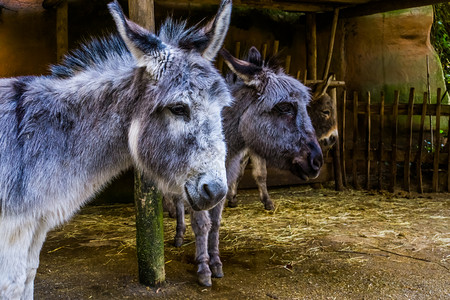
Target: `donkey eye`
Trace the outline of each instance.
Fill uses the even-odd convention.
[[[285,115],[294,115],[295,113],[295,108],[293,104],[288,102],[283,102],[274,106],[273,110],[280,114]]]
[[[183,104],[174,104],[176,105],[169,106],[168,109],[175,115],[180,116],[189,117],[190,114],[189,107]]]
[[[331,113],[329,110],[325,110],[321,112],[327,117],[329,117]]]

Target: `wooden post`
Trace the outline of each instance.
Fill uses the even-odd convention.
[[[435,141],[434,154],[433,169],[432,192],[437,192],[439,189],[439,165],[440,143],[440,127],[441,105],[441,90],[439,87],[437,91],[436,114],[436,118],[435,122],[436,126],[435,133],[435,137],[434,135]]]
[[[354,188],[359,189],[358,177],[357,172],[357,166],[358,144],[358,93],[354,91],[353,102],[353,141],[352,162],[352,172]]]
[[[330,36],[328,51],[327,59],[325,67],[322,78],[324,80],[328,79],[328,75],[331,63],[334,46],[336,33],[337,26],[339,13],[339,8],[335,8],[334,10],[334,14]]]
[[[128,0],[129,6],[129,15],[130,19],[152,32],[155,32],[155,25],[154,4],[154,0],[148,0],[144,1],[138,0]]]
[[[316,24],[316,13],[306,13],[306,43],[307,63],[307,67],[309,79],[316,80],[317,78],[317,32],[316,34],[317,29]]]
[[[64,56],[68,51],[68,0],[62,0],[56,8],[56,46],[57,62],[61,62]]]
[[[235,45],[235,47],[234,56],[239,59],[240,57],[240,42],[236,42]]]
[[[335,181],[335,190],[338,191],[342,191],[343,189],[342,176],[341,172],[340,155],[339,138],[338,138],[332,150],[333,160],[334,179]],[[331,97],[333,100],[336,111],[337,112],[337,97],[336,88],[332,88],[329,93]],[[338,127],[338,124],[337,113],[336,114],[336,123]],[[335,80],[335,78],[332,79]]]
[[[273,55],[276,55],[278,53],[279,47],[279,41],[277,40],[275,40],[273,46]]]
[[[421,119],[420,127],[418,144],[419,146],[417,154],[416,163],[417,167],[418,189],[418,193],[423,193],[423,188],[422,167],[422,159],[423,161],[422,155],[424,144],[424,128],[427,111],[427,107],[428,97],[427,93],[425,91],[423,98],[422,112]]]
[[[134,195],[136,210],[136,238],[139,274],[139,279],[142,284],[155,287],[161,285],[165,280],[164,257],[164,245],[163,216],[162,197],[152,182],[148,180],[139,172],[135,170],[135,182]]]
[[[289,74],[290,70],[291,60],[291,56],[289,55],[286,56],[285,67],[285,73],[288,74]]]
[[[447,182],[447,192],[450,192],[450,135],[448,135],[447,146]],[[450,114],[448,117],[448,132],[450,132]]]
[[[341,167],[341,171],[344,187],[348,185],[346,173],[346,155],[345,151],[346,141],[346,112],[347,96],[347,92],[345,89],[343,93],[342,115],[342,122],[340,138],[341,144],[341,154],[340,154],[342,159]]]
[[[384,111],[385,97],[384,92],[381,92],[380,109],[380,127],[379,140],[378,159],[379,157],[378,166],[378,187],[381,191],[383,187],[382,183],[383,179],[382,181],[383,175],[382,177],[383,168],[384,160],[383,162],[384,150]]]
[[[413,117],[412,119],[413,114],[414,104],[415,89],[411,88],[410,90],[408,106],[408,111],[407,124],[408,131],[407,144],[404,163],[404,189],[409,192],[410,192],[410,169],[411,157],[412,141],[413,121],[412,123]]]
[[[261,52],[263,61],[265,61],[267,54],[267,43],[264,43],[262,47],[262,51]]]
[[[371,165],[370,161],[371,149],[370,151],[371,145],[371,111],[370,107],[371,103],[371,95],[369,91],[367,94],[366,115],[367,124],[366,129],[366,189],[369,190],[370,188],[370,169]]]
[[[395,192],[396,185],[397,167],[397,151],[398,119],[398,115],[399,95],[399,91],[395,90],[394,93],[393,117],[394,124],[392,134],[392,140],[391,173],[391,184],[390,188],[391,192]]]
[[[157,286],[162,285],[165,279],[164,258],[163,214],[162,203],[162,197],[155,187],[155,184],[150,181],[141,173],[137,171],[135,173],[135,197],[134,195],[136,210],[136,237],[139,274],[139,279],[142,284],[153,286]],[[153,32],[155,31],[154,4],[153,0],[142,1],[136,0],[129,0],[130,19]]]

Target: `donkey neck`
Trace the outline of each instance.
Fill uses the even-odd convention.
[[[237,155],[245,149],[246,145],[245,141],[240,131],[240,121],[243,114],[245,113],[256,97],[254,90],[238,83],[230,86],[235,101],[231,107],[226,107],[223,112],[224,135],[227,144],[228,158]]]

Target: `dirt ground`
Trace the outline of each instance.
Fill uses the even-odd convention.
[[[220,246],[225,278],[213,280],[213,288],[200,287],[196,282],[195,250],[192,230],[188,227],[185,246],[178,248],[172,246],[176,220],[165,217],[166,285],[157,289],[138,284],[135,242],[134,209],[132,205],[87,206],[74,219],[63,227],[50,233],[41,254],[41,263],[35,283],[35,295],[37,299],[289,299],[450,299],[450,194],[436,194],[414,195],[356,191],[337,192],[331,189],[315,189],[304,186],[269,190],[277,209],[273,212],[266,212],[259,201],[256,190],[242,190],[239,195],[241,202],[239,208],[225,209]]]

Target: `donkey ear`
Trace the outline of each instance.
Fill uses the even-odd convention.
[[[246,85],[251,85],[255,86],[259,84],[260,80],[258,77],[262,70],[262,68],[250,62],[243,60],[238,59],[234,57],[225,49],[220,49],[220,53],[223,57],[225,62],[231,70],[234,73],[243,80]]]
[[[321,98],[326,93],[328,88],[331,83],[332,79],[333,79],[334,75],[333,73],[330,73],[326,81],[320,84],[316,85],[316,86],[313,93],[312,98],[314,100]]]
[[[123,40],[134,57],[138,60],[145,55],[156,56],[158,52],[166,48],[166,47],[159,38],[140,26],[126,18],[119,3],[116,0],[108,4],[109,10],[115,22],[120,35]]]
[[[247,61],[254,64],[258,66],[262,66],[262,56],[261,54],[256,47],[252,46],[249,51]]]
[[[207,39],[207,47],[203,50],[202,55],[204,58],[210,61],[214,60],[214,59],[222,46],[227,33],[229,27],[232,7],[232,0],[222,0],[217,13],[213,20],[212,20],[202,29]]]

